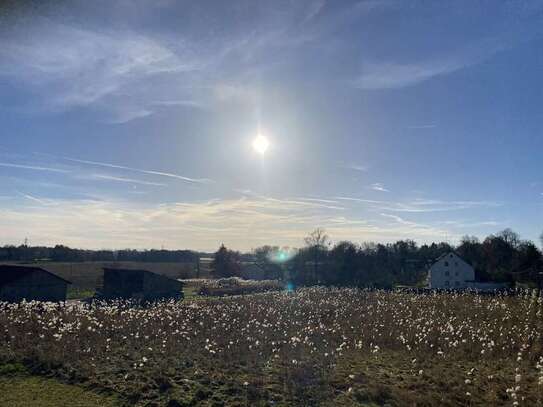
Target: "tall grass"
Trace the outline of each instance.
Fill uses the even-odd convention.
[[[337,289],[311,288],[292,293],[269,293],[250,296],[191,302],[163,302],[144,308],[124,303],[71,306],[46,303],[0,304],[0,361],[21,362],[36,370],[56,374],[68,380],[85,381],[120,393],[133,403],[180,401],[185,393],[197,401],[218,395],[234,403],[257,405],[274,400],[278,403],[308,405],[331,402],[346,404],[367,401],[397,405],[404,403],[432,403],[441,397],[444,405],[489,404],[511,404],[541,405],[543,390],[543,300],[533,292],[525,291],[516,296],[480,296],[469,293],[447,293],[420,295],[414,293]],[[439,390],[436,394],[424,393],[423,388]],[[440,391],[450,392],[445,400]]]

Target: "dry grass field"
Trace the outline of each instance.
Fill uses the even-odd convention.
[[[292,293],[267,293],[248,296],[192,301],[160,303],[146,308],[137,308],[121,303],[89,307],[46,304],[0,305],[0,359],[2,364],[21,364],[33,374],[48,375],[58,381],[116,395],[121,404],[143,406],[254,406],[265,405],[378,406],[445,406],[508,405],[543,406],[543,300],[531,291],[515,296],[483,296],[467,293],[446,293],[423,295],[399,292],[312,288]]]

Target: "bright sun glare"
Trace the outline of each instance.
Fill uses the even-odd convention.
[[[252,145],[254,150],[258,153],[262,155],[265,154],[269,147],[269,143],[268,139],[264,136],[262,135],[258,135],[253,141]]]

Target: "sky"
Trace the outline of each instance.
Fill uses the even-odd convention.
[[[333,241],[392,242],[401,239],[458,243],[463,234],[484,237],[508,227],[536,243],[543,228],[543,75],[543,1],[457,1],[443,2],[379,0],[352,1],[308,0],[244,1],[97,0],[38,2],[0,11],[0,244],[21,244],[26,237],[31,245],[63,244],[84,248],[152,248],[214,250],[221,244],[243,251],[267,244],[301,247],[305,235],[318,226],[325,229]],[[270,142],[264,155],[252,149],[252,141],[260,134]]]

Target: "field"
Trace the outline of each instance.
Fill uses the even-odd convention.
[[[469,293],[447,293],[423,295],[410,293],[340,289],[309,288],[292,293],[278,292],[226,298],[216,298],[162,303],[145,308],[136,308],[122,303],[89,307],[45,304],[0,305],[0,363],[4,366],[22,366],[28,373],[25,380],[38,380],[35,376],[46,376],[57,384],[75,386],[77,391],[92,391],[96,397],[108,397],[108,405],[167,406],[241,406],[276,405],[369,406],[384,405],[395,406],[512,405],[543,406],[543,300],[528,290],[516,296],[480,296]]]

